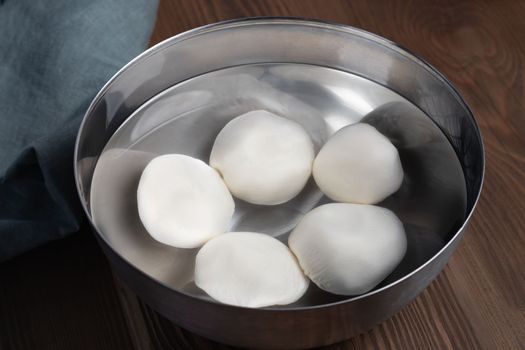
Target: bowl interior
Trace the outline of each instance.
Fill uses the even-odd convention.
[[[136,187],[143,168],[156,154],[183,153],[207,161],[215,135],[231,118],[252,109],[266,109],[301,123],[309,133],[318,151],[331,134],[343,126],[360,121],[371,124],[390,138],[399,150],[406,177],[400,190],[380,204],[393,210],[404,223],[408,239],[407,255],[395,271],[376,288],[382,287],[405,276],[429,260],[452,239],[469,214],[479,191],[482,173],[481,141],[471,114],[450,85],[438,74],[418,60],[390,43],[366,33],[347,28],[312,22],[285,20],[253,20],[219,25],[175,38],[149,51],[127,67],[103,89],[88,111],[79,135],[76,154],[78,184],[86,210],[99,233],[119,255],[152,278],[177,291],[205,299],[209,298],[193,284],[193,267],[196,250],[177,249],[157,243],[144,231],[136,211]],[[231,229],[264,232],[284,241],[302,215],[314,207],[328,201],[311,180],[300,195],[289,202],[273,207],[255,206],[236,199],[236,210]],[[175,67],[183,67],[189,53],[198,53],[210,43],[209,36],[228,41],[234,33],[237,45],[253,48],[253,44],[242,40],[252,40],[277,29],[285,43],[294,38],[322,46],[335,40],[343,46],[334,52],[339,61],[326,65],[327,58],[316,50],[265,42],[268,51],[259,51],[257,56],[241,55],[228,58],[230,54],[219,50],[219,64],[211,69],[212,64],[199,56],[181,73],[175,73]],[[326,293],[311,285],[307,295],[295,304],[283,307],[314,306],[350,298]],[[359,66],[345,53],[364,48],[382,53]],[[382,61],[390,64],[381,80],[366,70]],[[154,66],[161,59],[161,68]],[[131,77],[142,79],[140,84]]]

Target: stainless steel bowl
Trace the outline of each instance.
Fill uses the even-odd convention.
[[[466,187],[466,216],[435,252],[408,272],[392,277],[371,292],[355,297],[330,299],[310,305],[297,305],[285,308],[248,309],[221,304],[191,295],[176,289],[146,273],[123,254],[104,233],[94,228],[98,240],[117,274],[150,306],[179,325],[191,331],[218,341],[234,345],[259,348],[305,348],[329,344],[340,341],[367,330],[389,317],[420,293],[441,271],[461,238],[480,194],[484,172],[484,151],[479,129],[470,110],[453,86],[434,68],[397,45],[378,36],[347,26],[308,20],[284,18],[252,18],[219,23],[195,29],[173,37],[144,52],[119,71],[99,92],[86,113],[78,135],[75,153],[75,174],[79,195],[87,215],[93,224],[90,195],[95,167],[102,151],[110,138],[124,121],[150,99],[173,85],[199,75],[225,68],[258,63],[300,63],[328,67],[355,74],[380,84],[398,93],[427,114],[441,130],[456,152],[464,174]],[[379,120],[377,127],[381,130],[383,117],[390,109],[386,108],[368,117],[371,122]]]

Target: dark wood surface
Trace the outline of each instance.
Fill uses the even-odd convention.
[[[112,274],[106,261],[91,233],[86,230],[74,236],[48,245],[0,265],[0,349],[87,349],[129,349],[134,347],[113,280]]]
[[[318,1],[314,0],[259,1],[239,0],[208,1],[202,0],[161,0],[157,24],[152,37],[152,44],[185,30],[216,21],[247,16],[300,16],[325,19],[360,27],[400,43],[433,64],[456,85],[477,116],[485,140],[487,164],[484,191],[467,234],[442,274],[415,300],[391,319],[362,335],[328,348],[333,349],[525,349],[525,20],[525,2],[512,0],[421,1],[393,0]],[[0,349],[230,349],[182,330],[152,311],[112,277],[109,267],[92,237],[85,232],[52,244],[0,265]]]

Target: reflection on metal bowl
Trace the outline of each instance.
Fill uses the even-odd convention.
[[[198,28],[171,38],[141,54],[114,76],[98,94],[87,112],[78,135],[75,153],[75,170],[79,195],[99,241],[117,274],[145,301],[159,312],[190,331],[232,345],[262,348],[306,348],[338,342],[364,331],[389,317],[420,293],[441,271],[461,238],[481,191],[484,169],[483,145],[477,124],[465,103],[450,83],[433,68],[395,44],[372,34],[347,26],[299,19],[279,18],[256,18],[225,22]],[[380,204],[393,210],[403,221],[408,238],[408,253],[396,270],[371,292],[353,297],[334,296],[312,286],[302,299],[292,305],[259,309],[240,308],[214,302],[193,284],[194,250],[172,248],[154,241],[144,230],[136,213],[136,188],[141,171],[150,159],[161,153],[184,153],[207,160],[214,137],[226,122],[244,110],[264,108],[300,122],[310,134],[317,151],[330,135],[342,126],[359,121],[371,124],[388,137],[398,148],[405,172],[405,180],[400,190]],[[327,200],[311,180],[297,198],[276,207],[257,207],[238,200],[232,228],[265,232],[283,240],[304,213]],[[159,130],[170,133],[172,142],[167,145],[159,141]],[[213,77],[209,86],[199,85],[200,76]],[[346,84],[343,76],[351,76],[351,89]],[[367,98],[355,93],[368,90]],[[220,88],[225,86],[238,86],[237,90]]]

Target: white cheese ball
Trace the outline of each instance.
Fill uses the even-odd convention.
[[[246,232],[230,232],[212,239],[201,248],[196,257],[195,274],[195,284],[213,298],[225,304],[254,308],[275,305],[285,305],[297,301],[306,291],[309,283],[293,255],[285,245],[276,239],[265,234]]]
[[[229,189],[236,197],[254,204],[271,205],[283,203],[295,197],[305,185],[310,175],[314,156],[314,150],[312,142],[308,134],[301,125],[294,121],[280,117],[264,110],[258,110],[246,113],[230,121],[219,133],[214,143],[210,158],[210,165],[221,173]]]
[[[138,212],[143,225],[152,237],[162,243],[181,248],[194,248],[200,246],[213,237],[222,233],[227,230],[234,211],[234,201],[226,186],[217,172],[200,160],[180,154],[169,154],[157,157],[150,161],[142,173],[139,183],[137,193]]]
[[[289,246],[298,259],[301,266],[308,277],[318,286],[322,289],[335,294],[344,295],[355,295],[364,293],[371,290],[390,274],[401,261],[405,254],[407,243],[403,225],[394,213],[387,209],[370,205],[339,203],[333,203],[320,206],[307,213],[291,234],[289,238]]]
[[[334,201],[351,203],[372,204],[378,203],[398,190],[402,183],[404,175],[398,152],[395,146],[383,135],[373,127],[367,124],[358,123],[344,127],[338,131],[327,141],[318,154],[313,164],[313,176],[321,191]]]

